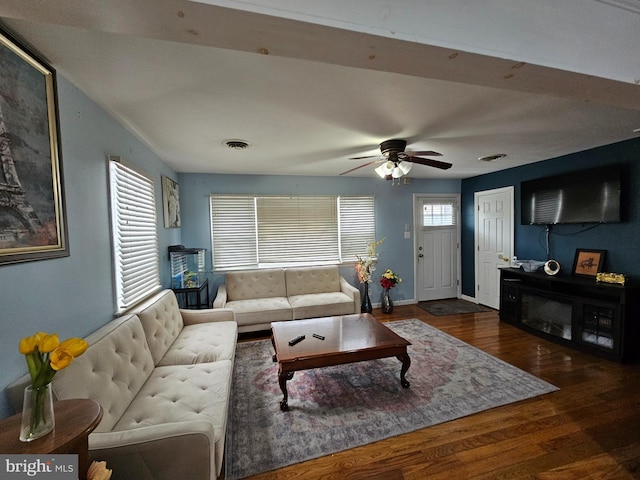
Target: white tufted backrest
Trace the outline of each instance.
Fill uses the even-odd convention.
[[[84,354],[73,360],[69,366],[56,374],[53,381],[53,390],[58,399],[87,398],[95,400],[103,407],[103,419],[96,429],[97,433],[111,431],[138,392],[147,380],[154,368],[153,362],[142,326],[138,317],[133,314],[113,320],[86,338],[90,346]]]
[[[227,301],[280,297],[286,297],[285,274],[283,269],[266,269],[262,270],[253,270],[247,271],[227,272],[225,278],[225,283],[227,295]]]
[[[337,265],[330,266],[290,268],[286,269],[286,274],[287,295],[289,296],[309,294],[339,292],[341,291],[339,270]]]
[[[140,318],[155,365],[157,365],[177,338],[184,326],[183,320],[175,294],[172,290],[163,290],[133,309],[131,313],[134,313]]]

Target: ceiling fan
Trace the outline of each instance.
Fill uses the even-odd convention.
[[[379,157],[376,159],[341,173],[339,175],[344,175],[364,167],[378,163],[382,163],[375,170],[380,177],[389,180],[401,177],[409,173],[414,163],[441,169],[447,169],[451,168],[452,164],[447,162],[425,158],[421,158],[421,156],[443,156],[439,152],[431,151],[405,152],[406,144],[406,140],[396,139],[392,139],[380,143],[381,156],[367,156],[350,158],[353,160],[358,160]]]

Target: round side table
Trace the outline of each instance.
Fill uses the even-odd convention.
[[[0,452],[8,454],[78,454],[79,479],[85,480],[88,468],[88,436],[98,425],[102,417],[102,407],[96,402],[89,399],[71,399],[54,402],[55,426],[53,431],[42,437],[30,442],[23,442],[19,440],[21,421],[21,413],[12,416],[0,421]]]

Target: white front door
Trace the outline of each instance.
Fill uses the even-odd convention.
[[[512,186],[493,190],[474,193],[474,205],[476,214],[475,223],[475,258],[476,298],[480,304],[499,309],[500,284],[499,268],[510,266],[510,260],[513,254],[514,248],[513,202],[514,190]]]
[[[458,196],[418,196],[415,203],[416,219],[415,223],[416,227],[417,274],[416,285],[418,301],[424,301],[458,297],[459,284],[458,277],[459,232],[458,227]]]

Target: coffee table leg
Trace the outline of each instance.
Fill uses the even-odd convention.
[[[409,388],[410,384],[406,379],[405,376],[411,364],[411,360],[408,354],[405,353],[396,357],[402,362],[401,375],[401,384],[403,388]]]
[[[275,352],[276,352],[275,343],[273,335],[271,337],[271,341],[274,351]],[[272,355],[272,360],[274,363],[277,362],[277,353],[274,353],[273,357]]]
[[[287,381],[293,378],[294,372],[292,371],[279,371],[279,383],[281,390],[283,394],[283,398],[280,404],[280,409],[283,411],[288,411],[289,407],[288,406],[288,394],[286,384]]]

